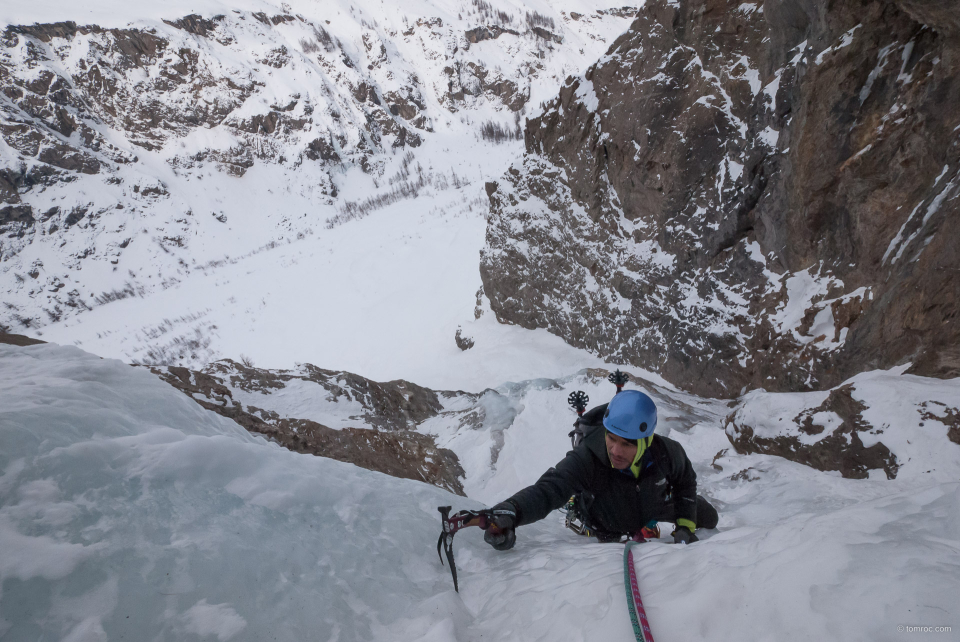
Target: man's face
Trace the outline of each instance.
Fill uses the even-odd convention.
[[[620,437],[607,431],[605,435],[606,446],[611,464],[618,469],[627,469],[632,463],[637,453],[638,445],[636,442]]]

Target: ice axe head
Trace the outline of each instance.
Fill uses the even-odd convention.
[[[440,506],[437,510],[441,513],[442,531],[437,542],[437,551],[442,565],[445,553],[451,572],[455,589],[458,593],[458,579],[453,550],[453,537],[460,529],[473,526],[486,530],[491,529],[495,534],[501,531],[492,520],[494,513],[490,510],[462,510],[450,516],[451,506]]]
[[[579,416],[582,416],[585,409],[589,401],[589,397],[582,391],[574,391],[568,397],[568,404],[576,410]]]
[[[621,392],[624,385],[629,379],[629,375],[620,371],[618,368],[614,373],[609,374],[608,380],[615,385],[617,389],[617,393]]]

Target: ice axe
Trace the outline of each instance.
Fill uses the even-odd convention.
[[[617,393],[621,392],[624,385],[629,379],[629,375],[620,371],[618,368],[614,373],[609,374],[608,380],[615,385],[617,389]]]
[[[590,398],[582,391],[577,391],[570,393],[567,400],[569,405],[576,410],[577,414],[582,417]]]
[[[456,593],[459,591],[457,574],[452,546],[454,535],[463,528],[476,526],[484,530],[490,530],[495,534],[499,534],[500,530],[493,521],[494,513],[493,509],[477,510],[462,510],[450,516],[451,506],[441,506],[437,508],[441,514],[442,532],[438,540],[437,551],[443,565],[443,556],[440,551],[442,546],[450,566]]]
[[[571,445],[575,448],[583,437],[583,433],[580,427],[580,419],[583,415],[589,401],[589,397],[582,391],[574,391],[568,397],[568,404],[578,413],[578,419],[574,424],[574,430],[567,434],[571,441]]]

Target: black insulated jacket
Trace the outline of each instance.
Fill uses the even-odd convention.
[[[518,525],[528,524],[544,518],[552,511],[565,505],[572,495],[592,496],[588,509],[589,521],[593,527],[610,533],[633,534],[652,520],[674,522],[678,519],[687,519],[696,524],[696,474],[682,447],[674,440],[656,435],[641,460],[639,479],[611,467],[605,444],[605,430],[597,429],[591,432],[553,468],[544,473],[536,483],[518,492],[508,500],[517,507]]]

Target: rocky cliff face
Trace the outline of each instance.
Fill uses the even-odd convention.
[[[455,392],[436,392],[405,381],[379,383],[351,373],[324,370],[308,364],[296,371],[265,370],[226,359],[210,364],[203,372],[172,366],[150,368],[152,372],[205,408],[232,420],[249,431],[260,434],[293,451],[331,458],[397,477],[422,481],[462,495],[464,471],[456,454],[447,448],[437,447],[435,436],[415,432],[420,423],[441,415],[455,425],[479,428],[485,419],[483,408],[477,404],[479,396]],[[46,343],[26,336],[0,332],[0,344],[27,346]],[[337,420],[335,429],[317,421],[318,415]],[[447,410],[441,399],[461,405],[467,409]]]
[[[731,397],[745,389],[808,390],[834,386],[857,371],[913,362],[913,373],[942,377],[960,373],[960,258],[953,222],[960,211],[960,7],[941,0],[786,1],[650,0],[630,28],[584,76],[570,79],[542,114],[526,123],[526,156],[498,181],[486,185],[492,208],[481,269],[486,294],[500,321],[547,329],[595,353],[655,370],[678,385],[702,394]]]

